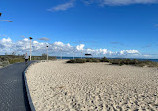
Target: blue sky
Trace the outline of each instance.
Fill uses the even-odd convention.
[[[158,6],[158,0],[135,0],[137,1],[129,0],[59,0],[1,0],[0,2],[1,6],[0,11],[2,14],[0,20],[11,20],[14,22],[8,22],[0,21],[0,35],[1,45],[5,46],[4,37],[7,41],[10,37],[12,45],[16,44],[20,41],[24,41],[25,38],[32,37],[39,43],[49,44],[53,44],[57,43],[61,44],[65,45],[70,44],[73,50],[76,50],[79,54],[79,51],[84,50],[86,54],[88,48],[98,53],[102,56],[108,54],[107,56],[120,57],[135,57],[146,58],[144,57],[153,58],[158,58]],[[48,41],[44,41],[38,40],[43,37],[49,39]],[[9,50],[3,49],[0,53],[1,55]],[[23,53],[17,51],[17,49],[13,49],[18,53]],[[121,55],[121,51],[127,52]],[[67,51],[66,55],[72,54]],[[98,51],[104,49],[108,51]],[[33,53],[37,55],[37,50]],[[81,46],[78,50],[77,46]],[[112,52],[112,55],[109,54],[109,52]],[[58,54],[56,50],[56,56]],[[133,53],[130,51],[133,50]],[[54,45],[51,47],[55,47]]]

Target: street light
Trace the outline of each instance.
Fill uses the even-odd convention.
[[[81,60],[83,56],[83,54],[82,56],[83,52],[81,49]]]
[[[29,36],[30,42],[30,62],[31,60],[31,40],[34,38],[30,37]]]
[[[62,58],[62,48],[61,50],[61,60]]]
[[[73,50],[73,60],[75,55],[75,50]]]
[[[48,46],[46,46],[47,50],[47,62],[48,60]]]
[[[14,21],[6,20],[0,20],[1,21],[9,22],[13,22]],[[0,18],[2,14],[3,13],[0,13]]]
[[[9,22],[13,22],[14,21],[6,20],[0,20],[1,21]]]
[[[60,49],[61,54],[60,59],[62,59],[62,49]]]

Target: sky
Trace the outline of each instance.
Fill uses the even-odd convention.
[[[46,53],[46,47],[48,44],[49,56],[60,56],[61,54],[64,56],[80,56],[85,53],[90,53],[95,56],[117,57],[128,58],[149,58],[158,59],[158,0],[0,0],[0,13],[2,13],[0,20],[0,55],[7,53],[9,54],[16,51],[16,54],[24,54],[25,52],[29,52],[29,41],[28,37],[32,37],[32,55],[41,55],[42,53]],[[10,20],[14,22],[8,22],[4,20]]]

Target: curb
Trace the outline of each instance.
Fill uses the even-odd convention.
[[[24,79],[25,85],[27,96],[31,110],[32,111],[36,111],[32,101],[30,93],[27,82],[26,75],[25,73],[27,72],[28,68],[35,64],[36,63],[37,63],[39,62],[36,62],[32,63],[24,70]]]

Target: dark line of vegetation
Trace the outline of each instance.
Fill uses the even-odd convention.
[[[97,63],[102,62],[106,62],[113,65],[120,65],[118,66],[126,65],[130,65],[144,67],[144,66],[151,67],[158,67],[158,62],[156,62],[145,60],[130,59],[108,59],[105,57],[101,59],[94,58],[90,58],[78,59],[80,58],[76,59],[71,59],[68,61],[66,62],[69,63],[80,63],[93,62]]]
[[[3,55],[5,56],[0,56],[0,66],[4,67],[5,66],[10,65],[8,64],[13,64],[19,62],[24,62],[25,61],[24,56],[25,55]],[[42,56],[32,56],[31,59],[34,60],[46,60],[47,59],[47,55],[46,54],[42,54]],[[53,56],[49,56],[49,60],[53,60],[57,58]],[[30,58],[29,59],[30,61]]]

